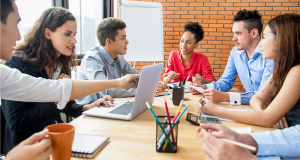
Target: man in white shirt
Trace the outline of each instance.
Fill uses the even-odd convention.
[[[0,86],[0,98],[4,98],[10,100],[30,101],[39,102],[53,102],[58,101],[58,108],[62,110],[68,101],[109,89],[109,88],[124,89],[136,88],[137,84],[136,80],[140,75],[127,75],[115,80],[101,81],[79,81],[67,79],[59,80],[47,80],[40,78],[35,78],[21,73],[15,69],[11,69],[1,64],[0,65],[0,77],[1,81]],[[15,42],[21,38],[17,25],[20,20],[20,18],[17,7],[14,0],[1,0],[1,42],[0,40],[1,48],[0,59],[6,60],[10,60],[12,55],[13,47],[16,43]],[[15,159],[31,160],[40,159],[48,159],[52,149],[50,148],[51,142],[49,139],[40,140],[47,135],[47,131],[43,131],[38,133],[37,133],[21,143],[13,149],[7,154],[6,160]]]

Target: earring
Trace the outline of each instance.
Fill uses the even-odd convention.
[[[255,38],[255,36],[252,37]]]

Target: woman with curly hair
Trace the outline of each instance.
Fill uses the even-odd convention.
[[[212,74],[212,70],[207,57],[204,54],[193,51],[198,47],[199,43],[204,37],[204,32],[201,25],[198,24],[198,22],[190,22],[185,25],[183,33],[180,42],[180,50],[171,52],[166,66],[166,70],[161,80],[165,83],[183,81],[184,79],[189,77],[188,81],[194,82],[198,84],[206,84],[212,82],[210,81],[215,81],[214,75]],[[189,75],[194,75],[194,80],[191,78],[193,77]]]

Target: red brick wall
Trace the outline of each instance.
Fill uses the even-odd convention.
[[[184,24],[189,21],[198,22],[203,26],[205,32],[205,36],[196,51],[205,54],[208,58],[213,71],[214,75],[217,80],[221,77],[227,62],[230,51],[234,47],[234,43],[232,40],[233,33],[231,31],[233,23],[233,17],[237,11],[245,9],[250,10],[258,10],[262,16],[264,28],[269,20],[277,15],[285,13],[296,13],[300,14],[300,0],[141,0],[139,1],[157,2],[162,3],[163,9],[164,43],[164,63],[167,61],[170,51],[175,50],[179,50],[179,46]],[[139,70],[145,65],[151,64],[154,62],[137,62],[135,67]],[[244,90],[239,79],[237,79],[235,85],[239,89]],[[163,70],[165,70],[166,63],[164,64]]]

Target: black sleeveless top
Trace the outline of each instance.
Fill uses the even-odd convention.
[[[292,109],[284,116],[287,122],[289,127],[294,126],[300,124],[300,100],[298,100],[298,101]]]

